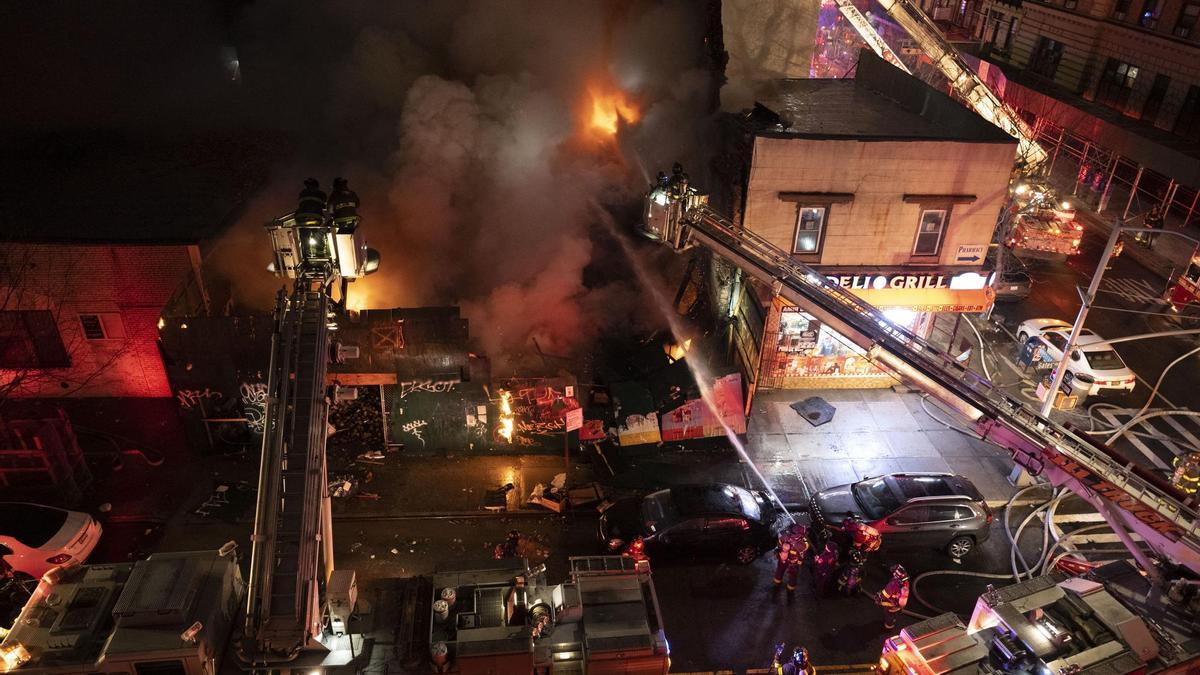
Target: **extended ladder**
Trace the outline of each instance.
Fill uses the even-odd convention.
[[[982,436],[1009,449],[1015,461],[1036,475],[1044,475],[1054,485],[1067,487],[1093,505],[1121,535],[1131,529],[1158,553],[1200,573],[1200,531],[1195,510],[1186,506],[1168,484],[1120,457],[1116,452],[1042,416],[1019,401],[996,389],[987,379],[967,369],[949,355],[886,319],[883,313],[755,233],[740,228],[711,209],[702,197],[664,203],[656,220],[650,207],[651,234],[680,250],[696,243],[725,258],[858,345],[871,359],[887,367],[969,419]],[[1135,547],[1126,533],[1125,545]],[[1145,562],[1140,550],[1131,552]]]

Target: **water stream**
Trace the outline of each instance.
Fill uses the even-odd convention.
[[[751,468],[763,487],[792,523],[797,522],[748,454],[743,444],[731,427],[725,422],[718,409],[710,387],[711,376],[708,372],[699,347],[700,341],[694,340],[684,360],[699,388],[702,400],[714,418],[721,424],[726,436],[747,466]],[[681,320],[673,305],[664,294],[656,280],[652,278],[642,263],[642,256],[630,245],[625,234],[619,231],[615,222],[605,209],[594,203],[601,220],[611,234],[619,243],[642,287],[648,291],[656,308],[666,320],[676,343],[681,345],[688,337]]]

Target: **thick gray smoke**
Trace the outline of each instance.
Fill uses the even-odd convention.
[[[534,338],[547,353],[571,353],[611,326],[627,326],[642,315],[631,280],[613,277],[622,263],[614,258],[597,209],[618,210],[626,223],[636,215],[637,201],[653,174],[678,159],[691,164],[694,180],[711,154],[704,134],[714,83],[705,37],[710,19],[701,3],[686,0],[590,2],[518,1],[301,3],[259,0],[233,17],[245,88],[254,96],[259,124],[278,124],[304,141],[295,158],[275,168],[272,180],[211,258],[239,281],[268,254],[260,226],[267,217],[290,210],[302,177],[346,175],[363,200],[364,232],[383,255],[382,271],[352,288],[352,305],[375,307],[460,304],[483,348],[492,358],[514,362],[531,351]],[[620,88],[639,111],[637,122],[624,123],[615,137],[604,139],[588,132],[589,88]],[[277,283],[268,278],[238,286],[239,300],[264,307]]]

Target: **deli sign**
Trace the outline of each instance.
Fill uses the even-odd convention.
[[[976,290],[986,287],[986,277],[974,272],[968,272],[954,275],[931,273],[918,273],[835,275],[827,276],[829,282],[842,288],[879,290],[888,289],[949,289]]]
[[[1179,541],[1182,535],[1180,528],[1156,511],[1133,497],[1120,487],[1108,481],[1064,455],[1051,448],[1047,448],[1046,454],[1050,462],[1098,495],[1125,511],[1144,524],[1174,542]]]

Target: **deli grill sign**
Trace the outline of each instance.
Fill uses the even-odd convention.
[[[844,288],[855,289],[948,289],[952,288],[951,281],[954,277],[942,274],[926,274],[858,275],[839,275],[826,277],[833,284]],[[978,287],[983,288],[981,283]]]

